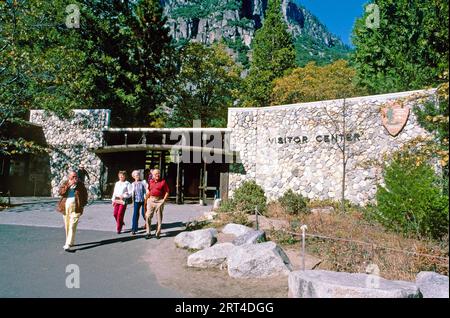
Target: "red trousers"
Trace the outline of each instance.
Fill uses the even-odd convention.
[[[117,228],[117,232],[121,232],[122,230],[123,223],[126,207],[128,205],[125,205],[114,203],[114,213],[113,213],[116,220]]]

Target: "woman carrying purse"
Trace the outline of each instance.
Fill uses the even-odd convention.
[[[125,225],[123,221],[125,214],[127,204],[131,203],[131,196],[132,192],[131,185],[126,179],[126,171],[119,171],[118,175],[119,181],[116,182],[115,185],[112,197],[112,204],[114,208],[113,214],[116,221],[116,225],[117,233],[121,234],[123,225]]]

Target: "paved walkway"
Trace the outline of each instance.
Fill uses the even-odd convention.
[[[178,291],[160,286],[152,270],[152,266],[145,257],[150,249],[154,250],[158,245],[174,236],[184,229],[184,223],[197,217],[210,210],[212,206],[166,204],[163,222],[162,236],[160,240],[153,239],[145,240],[143,231],[134,237],[127,233],[131,225],[132,206],[128,206],[125,216],[125,225],[124,233],[120,235],[115,233],[115,224],[111,203],[99,201],[87,207],[79,222],[74,249],[71,253],[64,252],[62,247],[65,240],[65,235],[62,215],[55,210],[56,202],[41,202],[20,205],[0,211],[0,297],[152,297],[186,297]],[[70,273],[65,271],[70,264],[78,265],[80,273],[80,288],[67,288],[66,281]],[[141,216],[140,227],[144,224]]]
[[[145,240],[143,236],[119,235],[106,232],[83,230],[77,231],[77,238],[73,253],[63,252],[62,245],[65,239],[65,235],[63,230],[55,228],[19,226],[15,225],[0,225],[0,298],[45,297],[59,298],[66,297],[143,297],[156,298],[165,297],[176,298],[185,296],[178,291],[160,286],[151,270],[152,265],[146,261],[145,254],[148,249],[152,249],[166,238]],[[70,266],[76,265],[79,271],[79,288],[67,288],[66,281],[73,282],[70,275],[74,273]]]

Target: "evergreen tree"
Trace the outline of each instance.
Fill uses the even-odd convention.
[[[90,107],[103,108],[110,108],[112,112],[112,124],[119,126],[141,126],[149,124],[150,115],[165,99],[165,86],[175,75],[174,52],[169,34],[169,30],[165,25],[166,19],[163,15],[163,10],[158,0],[122,1],[114,0],[112,1],[86,1],[85,25],[81,27],[83,39],[83,48],[87,52],[90,65],[95,65],[95,103]]]
[[[437,85],[440,81],[439,77],[448,69],[449,49],[448,43],[449,11],[448,0],[423,1],[417,0],[377,0],[373,2],[379,10],[379,26],[371,20],[375,11],[368,10],[363,17],[356,21],[353,33],[353,43],[356,48],[353,59],[358,73],[359,82],[369,89],[371,93],[380,93],[418,89]]]
[[[256,33],[252,45],[253,52],[251,65],[249,74],[244,83],[242,102],[243,106],[248,106],[252,107],[259,106],[268,106],[269,104],[273,85],[272,81],[276,78],[282,76],[285,70],[295,66],[295,51],[292,38],[287,30],[287,26],[283,19],[281,8],[280,0],[270,0],[265,15],[264,21],[262,27]]]

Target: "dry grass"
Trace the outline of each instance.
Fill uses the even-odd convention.
[[[251,222],[248,217],[250,215],[243,212],[236,211],[232,212],[222,212],[218,213],[218,217],[214,220],[213,225],[215,227],[219,228],[229,223],[233,223],[240,224],[248,226],[252,226],[252,222]]]
[[[400,234],[385,230],[381,225],[366,220],[362,211],[354,207],[345,213],[336,212],[331,214],[304,214],[297,216],[283,215],[283,209],[275,203],[271,203],[268,208],[267,215],[278,219],[283,218],[289,220],[294,232],[300,233],[299,226],[305,223],[308,227],[307,233],[370,243],[370,245],[327,239],[307,237],[306,245],[308,253],[324,260],[318,268],[328,270],[354,272],[365,272],[368,265],[373,263],[379,267],[381,276],[388,279],[393,279],[414,281],[417,274],[421,271],[435,271],[445,275],[449,275],[448,261],[437,258],[421,256],[388,250],[387,248],[434,255],[448,258],[448,238],[440,242],[407,238]],[[277,231],[269,232],[270,238],[282,245],[289,245],[300,249],[299,237]],[[321,206],[316,201],[314,207]]]

